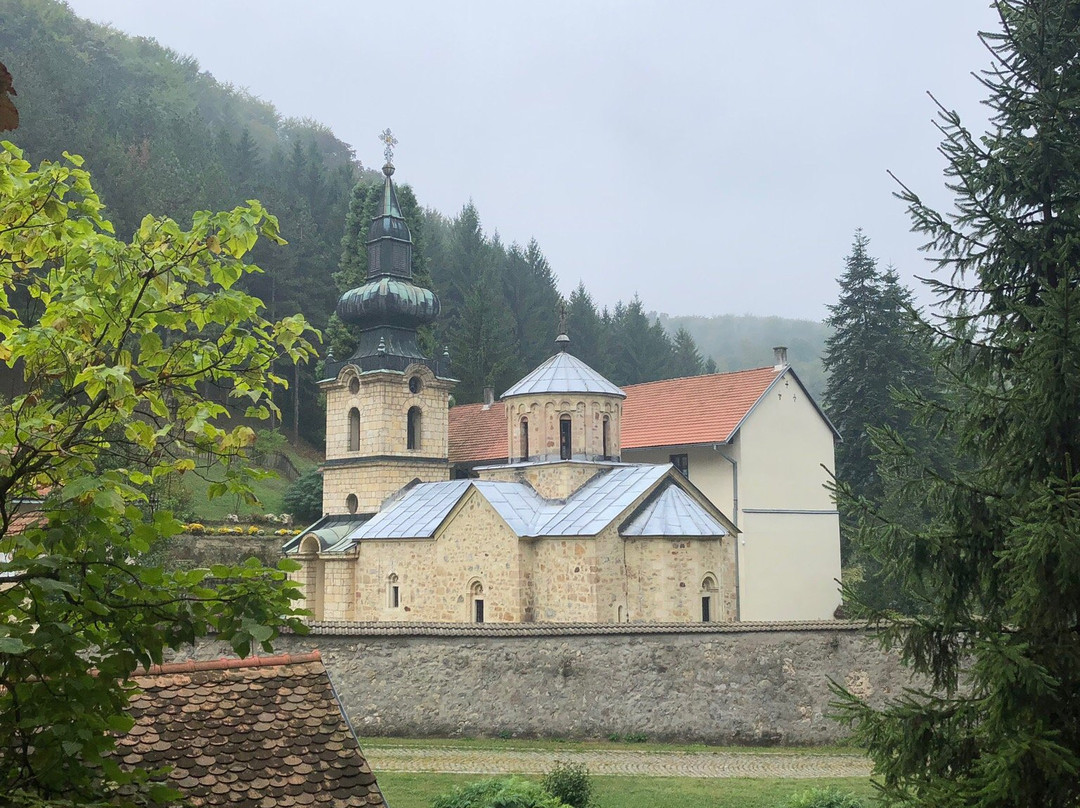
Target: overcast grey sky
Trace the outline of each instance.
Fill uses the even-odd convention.
[[[465,2],[398,0],[394,2],[183,0],[68,0],[78,14],[195,56],[206,71],[275,104],[280,113],[324,122],[372,168],[383,163],[377,133],[389,126],[398,138],[396,179],[412,183],[422,203],[453,216],[471,197],[488,233],[497,230],[505,243],[537,238],[567,293],[582,279],[601,306],[639,293],[648,308],[675,314],[757,314],[822,319],[837,293],[836,281],[856,227],[863,227],[879,260],[894,263],[908,282],[928,270],[887,168],[927,199],[947,203],[930,92],[981,130],[984,125],[983,90],[970,74],[990,62],[975,33],[995,26],[987,0],[781,0],[777,2],[560,0]]]

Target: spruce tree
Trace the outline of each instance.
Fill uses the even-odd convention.
[[[827,414],[843,438],[836,446],[836,472],[839,482],[847,485],[854,498],[883,499],[884,489],[877,468],[876,451],[868,430],[890,428],[910,436],[910,418],[896,394],[907,388],[927,388],[929,372],[909,311],[912,293],[901,285],[895,270],[880,271],[868,250],[869,240],[860,229],[856,231],[850,253],[845,259],[845,269],[838,281],[841,291],[837,303],[829,307],[830,315],[826,322],[833,332],[827,339],[822,362],[828,375],[824,403]],[[845,565],[854,561],[850,539],[854,516],[848,500],[842,498],[842,557]]]
[[[606,342],[604,325],[592,299],[583,282],[579,282],[567,301],[566,318],[566,329],[571,341],[570,352],[598,371],[604,373],[602,358],[606,356]]]
[[[705,364],[693,338],[685,327],[680,327],[675,334],[673,341],[673,362],[665,375],[675,378],[699,375],[704,372]]]
[[[1080,388],[1080,148],[1076,112],[1080,103],[1080,4],[1073,0],[1001,0],[997,5],[1002,30],[981,36],[995,60],[982,77],[992,115],[989,133],[976,138],[952,111],[941,109],[942,149],[956,209],[947,215],[932,210],[913,191],[902,190],[915,226],[938,257],[939,275],[934,284],[942,299],[936,358],[951,388],[938,405],[944,429],[955,436],[963,460],[955,470],[931,467],[894,432],[877,433],[878,446],[906,472],[902,491],[910,508],[928,508],[931,522],[918,530],[870,515],[864,526],[920,604],[918,619],[903,622],[879,613],[884,641],[898,644],[905,660],[922,679],[912,690],[876,709],[841,691],[841,709],[871,753],[886,801],[932,806],[1030,806],[1072,808],[1080,803]]]

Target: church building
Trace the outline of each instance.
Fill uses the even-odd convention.
[[[464,479],[450,479],[448,401],[454,386],[447,357],[428,359],[419,350],[416,329],[438,317],[439,299],[411,281],[411,235],[400,211],[388,161],[381,210],[369,228],[367,282],[340,297],[338,314],[361,331],[358,349],[345,362],[328,361],[321,385],[327,404],[323,517],[283,547],[302,567],[294,575],[316,620],[467,622],[692,622],[738,620],[737,527],[673,464],[623,462],[623,409],[626,393],[573,355],[569,337],[558,335],[555,354],[500,396],[506,450],[497,462],[473,465]]]

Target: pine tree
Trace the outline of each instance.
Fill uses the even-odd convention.
[[[973,137],[954,113],[941,108],[942,149],[956,205],[953,214],[940,215],[905,187],[902,194],[914,222],[948,276],[934,282],[948,321],[932,323],[941,334],[935,356],[951,388],[938,407],[963,456],[957,470],[931,468],[893,432],[877,433],[877,444],[907,472],[902,490],[910,508],[928,508],[932,521],[921,529],[869,520],[864,525],[921,605],[917,621],[898,621],[882,613],[883,640],[896,643],[924,684],[876,710],[845,693],[842,706],[859,739],[867,744],[888,802],[935,806],[1029,806],[1073,808],[1080,802],[1080,473],[1080,223],[1075,202],[1080,182],[1080,144],[1075,113],[1080,101],[1080,5],[1074,0],[1003,0],[996,4],[1003,30],[981,35],[995,62],[982,76],[993,115],[989,133]]]

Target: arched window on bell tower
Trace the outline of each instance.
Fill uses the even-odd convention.
[[[520,422],[520,454],[523,461],[529,460],[529,423],[527,417],[523,417]]]
[[[348,449],[352,452],[359,451],[360,447],[361,423],[361,417],[358,409],[354,407],[350,410],[349,415]]]
[[[602,421],[602,455],[605,460],[610,459],[611,455],[610,438],[610,418],[605,415]]]
[[[560,459],[564,460],[568,460],[572,458],[572,424],[570,415],[565,414],[560,417],[559,430]]]
[[[421,409],[415,406],[408,409],[407,417],[407,449],[412,450],[419,449],[421,444]]]

